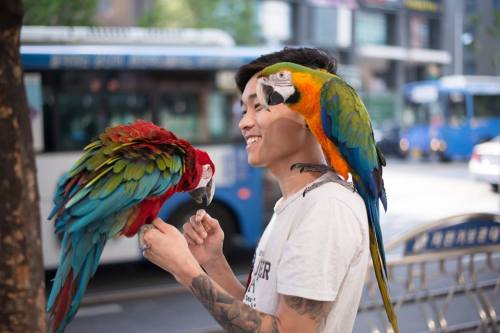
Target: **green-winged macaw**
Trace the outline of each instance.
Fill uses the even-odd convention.
[[[370,250],[377,280],[388,318],[396,333],[398,330],[397,319],[393,309],[388,291],[385,255],[379,221],[379,198],[387,210],[387,202],[381,167],[386,165],[384,157],[376,145],[368,112],[356,91],[338,76],[322,70],[318,70],[287,62],[283,62],[269,66],[261,71],[258,78],[257,93],[260,102],[265,106],[284,103],[292,110],[302,115],[313,134],[321,146],[331,167],[346,180],[351,173],[354,186],[365,202],[369,222]],[[307,165],[294,165],[303,169],[308,169]],[[309,166],[309,170],[318,170]]]
[[[167,199],[177,192],[189,192],[197,202],[209,204],[213,197],[215,187],[213,183],[215,167],[207,153],[194,147],[188,142],[177,137],[171,132],[145,121],[138,121],[132,124],[110,127],[95,140],[85,147],[85,153],[59,181],[54,198],[54,207],[48,219],[55,218],[55,232],[62,235],[61,253],[59,265],[47,304],[47,309],[52,319],[51,332],[62,332],[75,315],[90,279],[96,272],[100,257],[107,240],[120,235],[131,237],[137,233],[141,226],[152,222]]]

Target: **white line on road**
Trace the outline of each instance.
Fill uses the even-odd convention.
[[[123,308],[121,305],[114,303],[116,304],[111,304],[101,305],[86,307],[81,307],[78,311],[76,315],[76,317],[88,317],[109,314],[114,314],[123,312]]]

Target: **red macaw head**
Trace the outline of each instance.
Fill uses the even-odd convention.
[[[206,152],[195,148],[195,168],[197,171],[197,176],[194,180],[195,188],[188,192],[194,200],[198,203],[204,203],[205,205],[209,205],[213,198],[215,190],[215,168],[214,164]]]

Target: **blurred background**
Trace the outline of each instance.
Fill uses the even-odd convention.
[[[233,80],[237,68],[262,54],[279,50],[286,46],[314,46],[326,50],[338,59],[338,73],[360,92],[372,119],[375,138],[388,159],[384,173],[389,205],[387,213],[382,215],[382,229],[401,287],[392,288],[400,308],[406,332],[497,330],[499,262],[496,254],[500,240],[500,197],[498,193],[500,170],[500,0],[93,0],[24,0],[25,16],[21,37],[21,53],[30,108],[38,174],[42,217],[48,216],[57,179],[75,162],[84,146],[108,126],[144,118],[165,127],[209,151],[217,167],[217,191],[209,212],[221,222],[226,234],[225,250],[237,275],[245,281],[250,268],[254,248],[272,212],[279,190],[269,173],[247,166],[245,146],[237,127],[241,115],[239,95]],[[80,311],[66,332],[218,332],[217,324],[199,304],[167,275],[143,261],[135,238],[110,241],[103,254],[102,265],[92,283]],[[416,287],[412,278],[426,274],[413,271],[416,255],[429,254],[418,266],[438,262],[431,272],[443,272],[443,257],[456,249],[458,262],[484,264],[489,275],[481,276],[475,269],[469,270],[470,281],[462,275],[462,264],[454,268],[451,281],[443,284],[431,296],[423,297],[421,288],[429,287],[426,279]],[[376,301],[366,291],[355,328],[358,333],[386,329]],[[48,287],[57,265],[60,245],[50,222],[41,221],[45,269]],[[161,211],[163,219],[179,226],[198,208],[185,196],[175,196]],[[468,293],[467,281],[484,289]],[[484,257],[463,258],[481,250]],[[457,310],[448,310],[456,302]],[[455,289],[443,291],[444,285]]]

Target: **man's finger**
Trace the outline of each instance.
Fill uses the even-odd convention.
[[[169,225],[162,220],[161,218],[157,217],[153,222],[152,224],[158,229],[162,232],[164,233],[168,233],[170,230]]]
[[[195,240],[192,239],[188,233],[184,232],[183,235],[186,240],[187,241],[189,245],[198,245]]]
[[[209,231],[215,230],[217,229],[219,225],[218,220],[214,218],[207,214],[206,214],[202,220],[202,223],[206,230]]]
[[[154,241],[160,232],[159,230],[153,227],[151,228],[149,228],[144,231],[142,238],[145,244],[146,243],[148,246],[146,247],[151,248],[151,245]]]
[[[199,220],[207,232],[208,232],[218,227],[218,221],[212,217],[204,210],[203,209],[199,209],[196,214],[197,221],[198,220]]]
[[[194,216],[195,217],[190,219],[190,223],[195,231],[196,231],[199,237],[203,238],[207,237],[207,231],[204,226],[202,222],[202,218],[198,213]]]
[[[201,244],[203,243],[203,239],[194,228],[193,223],[186,223],[183,227],[184,233],[188,235],[196,244]]]

